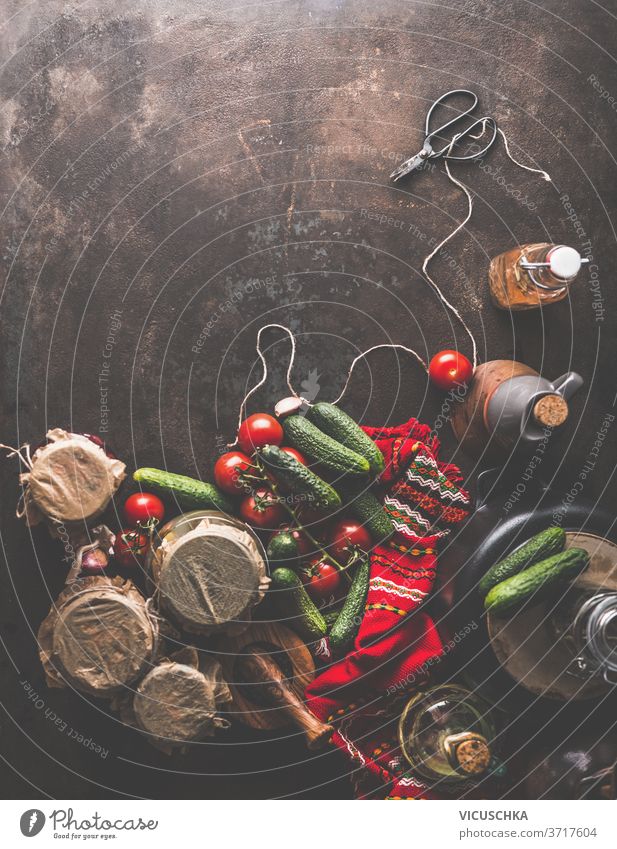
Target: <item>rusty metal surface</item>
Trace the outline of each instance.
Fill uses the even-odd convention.
[[[1,346],[2,442],[36,442],[50,425],[103,434],[128,465],[160,465],[206,478],[217,453],[233,431],[241,397],[259,372],[253,343],[261,323],[289,324],[299,338],[294,384],[322,400],[338,395],[351,359],[369,345],[390,341],[415,347],[423,357],[456,345],[469,354],[467,340],[423,280],[419,269],[431,239],[440,240],[466,213],[465,199],[439,167],[393,189],[387,178],[395,164],[421,147],[424,114],[431,100],[445,90],[466,86],[479,92],[483,113],[494,115],[510,136],[516,156],[550,171],[553,186],[510,164],[500,142],[482,165],[466,164],[456,172],[476,193],[474,218],[433,267],[434,275],[479,338],[480,359],[516,357],[553,378],[574,367],[587,383],[573,402],[569,423],[542,463],[545,478],[556,469],[566,489],[580,481],[586,498],[614,499],[615,437],[611,422],[598,456],[590,455],[596,433],[614,412],[615,236],[611,216],[615,210],[615,17],[595,4],[572,0],[502,3],[477,0],[453,4],[300,0],[277,3],[174,2],[23,3],[3,0],[0,112],[3,289]],[[269,744],[238,728],[223,746],[207,745],[185,758],[164,759],[103,711],[65,693],[44,691],[34,635],[63,579],[62,550],[38,530],[31,535],[13,516],[18,491],[14,461],[2,462],[2,545],[8,568],[2,572],[3,713],[0,719],[5,795],[83,797],[107,795],[163,797],[350,796],[347,765],[335,754],[310,756],[298,736]],[[594,258],[593,280],[586,271],[567,302],[514,320],[490,307],[486,277],[489,258],[515,244],[546,239],[589,248]],[[366,423],[396,422],[413,415],[435,423],[443,400],[414,362],[382,350],[356,369],[345,408]],[[270,407],[284,393],[288,343],[275,331],[267,338],[270,379],[254,400],[253,410]],[[473,479],[476,469],[443,428],[444,449]]]

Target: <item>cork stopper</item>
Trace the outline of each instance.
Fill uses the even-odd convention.
[[[482,735],[471,732],[466,732],[458,735],[449,735],[445,742],[445,747],[453,767],[468,776],[480,776],[488,769],[491,756],[490,748],[486,740]]]
[[[533,415],[537,423],[543,426],[554,428],[563,425],[568,416],[568,405],[565,399],[556,394],[551,394],[543,397],[536,403],[533,409]]]

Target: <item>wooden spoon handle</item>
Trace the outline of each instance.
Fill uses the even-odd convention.
[[[254,700],[283,711],[293,724],[304,732],[308,747],[312,749],[318,748],[326,744],[334,730],[332,726],[322,722],[311,713],[297,695],[283,676],[282,670],[269,654],[265,653],[252,646],[245,649],[246,654],[239,657],[236,663],[236,671],[246,683],[250,682],[254,687]]]

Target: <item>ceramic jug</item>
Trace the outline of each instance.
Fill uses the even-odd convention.
[[[484,363],[477,367],[464,399],[454,407],[451,421],[454,432],[462,447],[470,453],[481,454],[486,450],[488,440],[492,437],[495,446],[507,450],[517,447],[531,446],[544,438],[565,423],[568,415],[568,401],[583,384],[583,379],[575,372],[570,372],[552,381],[547,379],[525,364],[510,360],[497,360]]]
[[[485,409],[485,422],[489,432],[499,434],[501,440],[514,442],[520,439],[524,442],[537,442],[546,437],[546,428],[560,427],[566,421],[568,414],[568,401],[583,384],[583,378],[574,371],[563,375],[552,382],[540,375],[521,375],[502,382],[488,398]]]

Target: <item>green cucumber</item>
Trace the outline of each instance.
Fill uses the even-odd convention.
[[[528,600],[539,601],[548,596],[556,585],[562,584],[578,576],[589,565],[589,555],[584,549],[572,548],[550,557],[504,580],[492,588],[487,595],[484,602],[485,609],[492,614],[500,615],[521,605]]]
[[[298,558],[299,554],[298,544],[292,533],[286,531],[282,531],[272,536],[267,547],[267,559],[270,564],[277,564],[288,563]]]
[[[180,506],[188,508],[202,508],[215,509],[227,513],[233,513],[233,505],[222,492],[212,484],[189,477],[153,468],[139,468],[133,474],[133,479],[141,485],[174,497]]]
[[[483,599],[492,587],[538,562],[560,552],[564,549],[566,538],[565,531],[559,527],[551,527],[534,536],[506,557],[491,567],[482,578],[478,585],[478,591]]]
[[[350,511],[366,528],[376,543],[382,543],[391,537],[394,532],[394,527],[390,518],[383,505],[369,489],[356,494],[350,487],[339,487],[343,500],[348,506]]]
[[[349,415],[333,404],[323,402],[319,402],[309,408],[306,417],[324,433],[336,440],[349,449],[366,458],[369,463],[370,474],[375,477],[381,474],[385,468],[385,458],[375,443]]]
[[[294,494],[305,496],[308,502],[317,509],[334,509],[341,506],[341,500],[334,488],[289,454],[276,446],[268,445],[258,450],[258,455],[268,470]]]
[[[336,621],[340,613],[340,608],[329,608],[322,612],[329,633]]]
[[[273,571],[271,576],[272,580],[270,591],[274,593],[274,600],[283,624],[288,625],[305,641],[312,642],[322,639],[327,633],[326,621],[308,595],[297,574],[289,568],[279,567]]]
[[[299,450],[321,464],[324,468],[339,474],[366,476],[369,472],[370,467],[367,458],[348,448],[323,432],[304,416],[292,415],[284,419],[283,424],[284,431],[288,441]]]
[[[337,654],[343,653],[352,643],[358,631],[364,612],[370,577],[370,566],[368,558],[363,558],[358,567],[353,579],[352,584],[339,615],[331,629],[329,637],[332,650]]]

